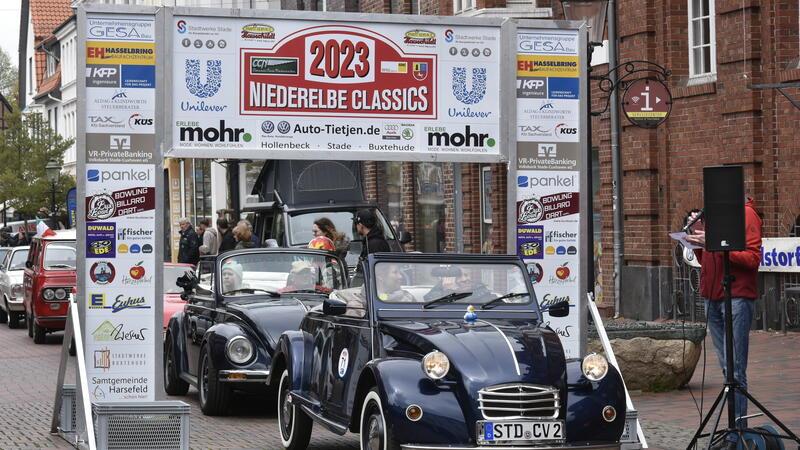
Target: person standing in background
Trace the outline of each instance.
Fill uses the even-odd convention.
[[[209,218],[204,218],[199,221],[198,229],[203,230],[199,233],[202,237],[202,244],[199,249],[200,255],[216,255],[219,251],[220,244],[219,233],[217,229],[211,226],[211,222]]]
[[[181,218],[179,221],[180,230],[180,235],[178,259],[178,263],[183,263],[196,265],[199,260],[199,255],[200,239],[197,233],[192,226],[188,218]]]
[[[218,253],[221,253],[235,249],[236,245],[236,241],[233,235],[232,229],[230,228],[229,223],[226,218],[221,218],[216,221],[219,234],[219,244]]]

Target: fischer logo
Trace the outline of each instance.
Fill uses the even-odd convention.
[[[496,140],[490,137],[488,133],[478,133],[472,132],[470,126],[466,125],[463,133],[453,133],[447,132],[441,127],[425,127],[428,132],[428,138],[427,140],[428,146],[439,147],[494,147],[496,144]]]
[[[218,127],[201,128],[196,122],[178,122],[180,129],[180,141],[185,142],[250,142],[252,138],[251,133],[246,133],[244,128],[231,128],[226,126],[225,120],[220,120]]]
[[[127,228],[122,228],[117,231],[117,238],[120,240],[144,240],[152,238],[154,231],[152,230],[140,228]]]

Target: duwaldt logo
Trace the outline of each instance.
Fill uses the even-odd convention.
[[[467,69],[463,67],[454,67],[452,70],[452,76],[453,96],[462,103],[469,105],[473,105],[478,103],[483,100],[486,92],[486,81],[487,77],[485,68],[472,68],[471,90],[467,90]]]
[[[225,120],[220,120],[218,128],[202,128],[198,126],[184,126],[180,128],[180,141],[185,142],[238,142],[242,141],[246,142],[250,142],[252,138],[251,133],[246,133],[244,128],[232,128],[226,127]]]
[[[179,20],[177,23],[177,29],[180,34],[182,34],[186,33],[187,30],[186,25],[186,21],[184,20]]]

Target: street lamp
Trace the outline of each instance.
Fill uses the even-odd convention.
[[[56,185],[59,179],[61,167],[55,159],[50,159],[45,167],[46,177],[51,183],[51,219],[55,218],[56,210]]]
[[[560,0],[566,20],[584,21],[587,23],[590,43],[602,43],[604,35],[607,10],[609,1],[607,0]]]

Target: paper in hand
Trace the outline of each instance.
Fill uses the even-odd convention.
[[[688,233],[680,231],[682,232],[672,232],[668,234],[672,239],[677,241],[681,243],[684,247],[691,250],[698,249],[702,249],[702,247],[696,245],[686,240],[687,234]]]

